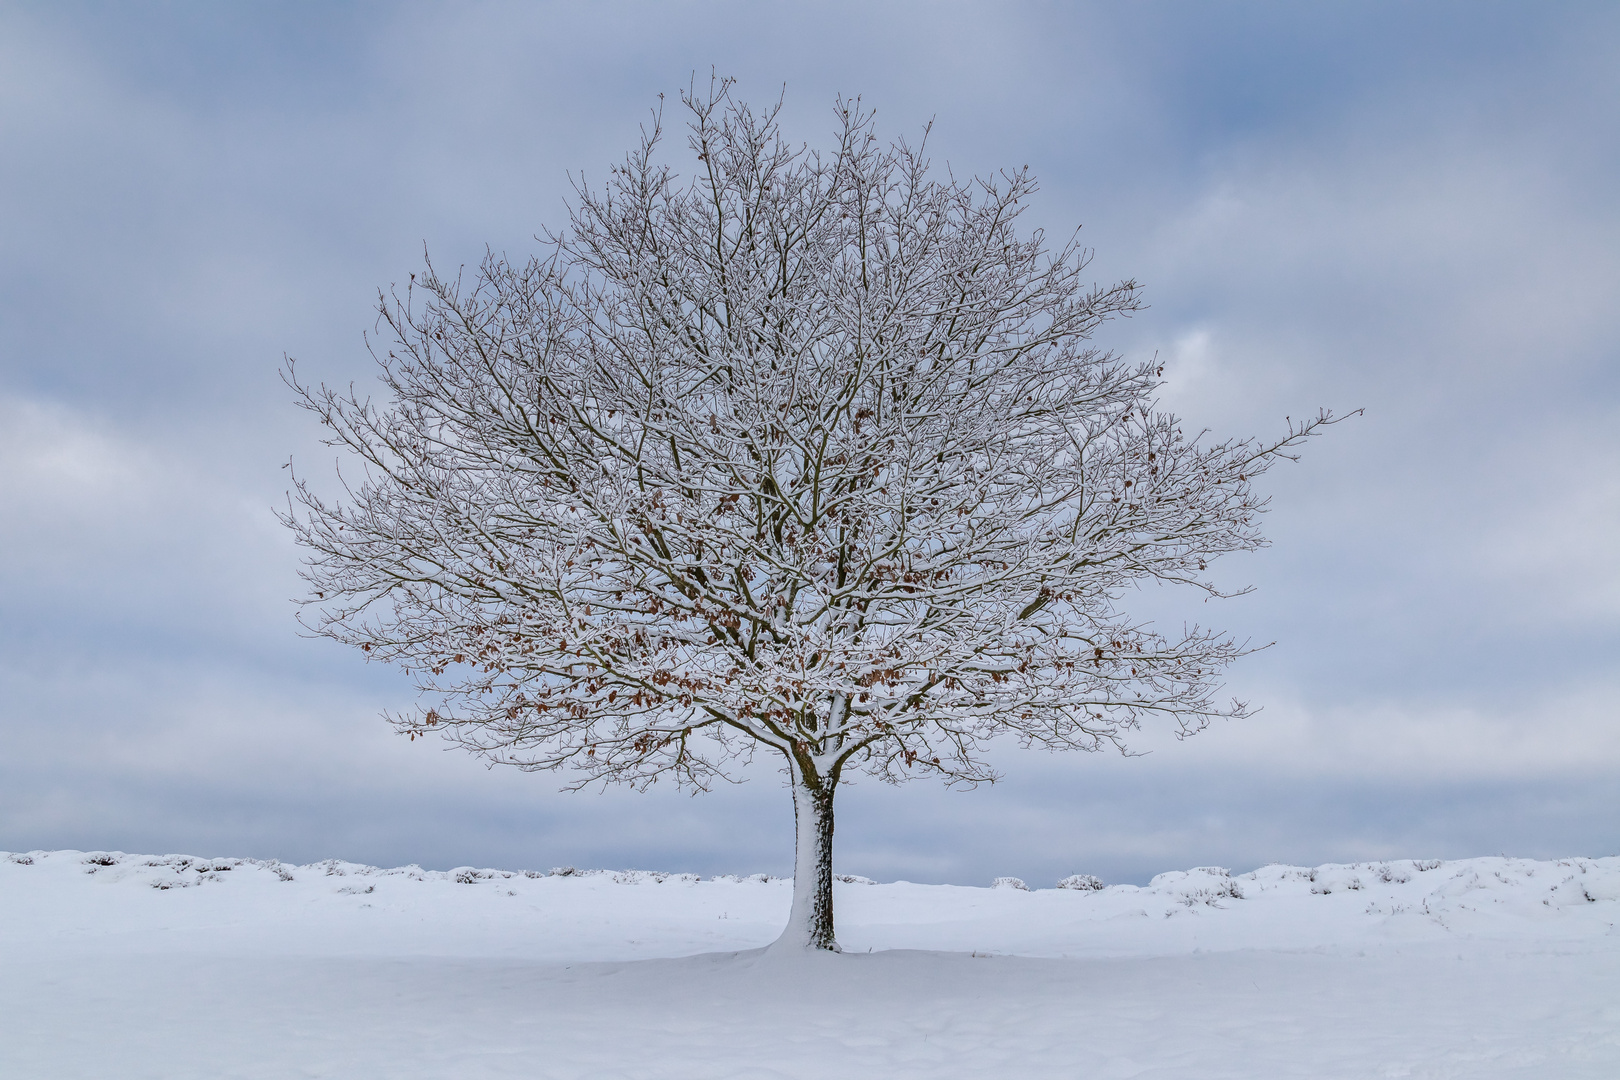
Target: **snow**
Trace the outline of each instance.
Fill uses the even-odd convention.
[[[1505,858],[1266,868],[1238,876],[1211,866],[1161,875],[1144,887],[982,888],[841,880],[835,885],[841,956],[787,956],[757,951],[781,931],[792,885],[764,876],[702,880],[683,874],[418,869],[61,851],[0,855],[0,1077],[76,1077],[898,1077],[1619,1077],[1620,1065],[1620,858],[1535,861]]]

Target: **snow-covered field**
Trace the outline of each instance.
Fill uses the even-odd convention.
[[[0,1075],[8,1078],[519,1077],[1620,1077],[1620,857],[1539,862],[1506,858],[1266,868],[1239,877],[1209,869],[1162,875],[1147,887],[1035,890],[841,882],[835,898],[843,955],[790,960],[753,951],[774,939],[790,903],[787,881],[644,874],[386,870],[336,862],[311,865],[61,851],[0,855]]]

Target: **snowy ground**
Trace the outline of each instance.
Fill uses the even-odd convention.
[[[835,903],[844,955],[789,963],[752,951],[774,939],[790,900],[787,882],[625,874],[557,875],[267,863],[71,852],[0,855],[0,1076],[11,1078],[418,1077],[1462,1077],[1617,1078],[1620,1063],[1620,858],[1536,862],[1502,858],[1295,868],[1275,866],[1237,877],[1203,869],[1095,891],[840,883]]]

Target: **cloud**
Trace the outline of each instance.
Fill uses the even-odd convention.
[[[206,449],[162,447],[124,430],[108,416],[30,398],[0,397],[0,500],[9,508],[0,525],[7,556],[0,568],[8,618],[0,631],[15,653],[45,648],[147,652],[161,639],[164,648],[184,651],[257,647],[273,612],[278,622],[287,616],[285,591],[291,584],[291,546],[274,521],[268,505],[210,471]],[[281,581],[263,573],[280,563]]]
[[[835,93],[865,93],[886,133],[915,132],[934,116],[933,157],[963,173],[1031,163],[1046,184],[1027,221],[1061,237],[1083,221],[1099,278],[1140,277],[1152,308],[1104,332],[1103,344],[1166,363],[1165,403],[1221,435],[1269,434],[1320,405],[1368,409],[1265,477],[1273,549],[1220,564],[1221,581],[1255,593],[1210,606],[1168,590],[1132,596],[1134,609],[1172,623],[1193,618],[1275,646],[1238,664],[1231,689],[1267,709],[1178,745],[1147,732],[1147,759],[1005,757],[1009,782],[975,793],[852,787],[840,812],[840,857],[852,873],[975,881],[1003,872],[1038,880],[1093,869],[1116,878],[1202,862],[1613,848],[1620,578],[1611,554],[1620,515],[1620,381],[1612,297],[1620,288],[1614,13],[1579,6],[1529,9],[1391,5],[1364,8],[852,5],[627,9],[491,4],[459,8],[75,10],[0,11],[0,307],[0,846],[127,846],[380,861],[647,864],[708,871],[786,869],[791,813],[770,769],[713,796],[556,795],[560,778],[501,772],[394,737],[375,715],[409,699],[404,679],[294,633],[297,554],[270,515],[285,489],[287,456],[318,481],[334,458],[276,378],[285,351],[313,378],[367,385],[373,295],[418,266],[424,241],[443,267],[479,259],[486,244],[522,257],[542,224],[558,224],[571,173],[595,176],[624,153],[658,99],[718,66],[755,102],[785,91],[790,132],[819,139]]]

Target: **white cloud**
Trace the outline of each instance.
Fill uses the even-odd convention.
[[[48,520],[51,515],[42,512],[85,511],[112,500],[139,499],[142,486],[148,487],[156,472],[150,452],[106,432],[104,423],[99,425],[61,405],[12,397],[0,397],[0,497],[18,509],[11,522]]]
[[[1552,686],[1542,693],[1483,703],[1461,703],[1419,698],[1365,698],[1337,703],[1307,702],[1281,688],[1256,688],[1264,710],[1246,720],[1223,723],[1177,746],[1162,738],[1144,743],[1167,756],[1176,755],[1181,767],[1285,772],[1290,775],[1405,783],[1543,779],[1561,776],[1599,776],[1620,773],[1620,683],[1610,679],[1576,687]]]

